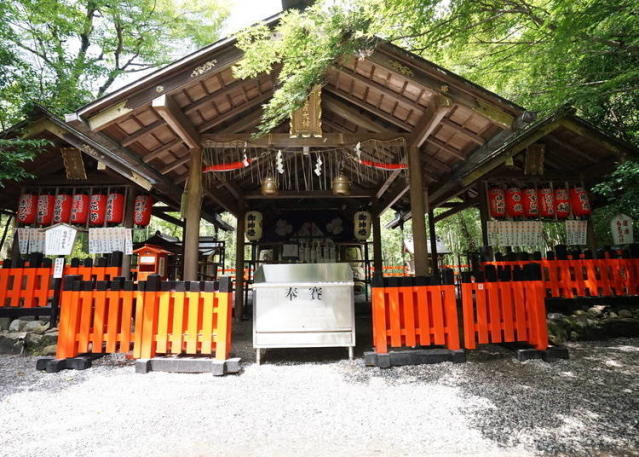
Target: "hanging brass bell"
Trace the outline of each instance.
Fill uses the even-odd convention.
[[[350,195],[351,191],[351,183],[350,179],[346,176],[340,172],[334,179],[332,183],[332,190],[334,195]]]
[[[278,192],[278,184],[276,180],[271,176],[267,176],[262,180],[261,185],[261,193],[264,195],[276,195]]]

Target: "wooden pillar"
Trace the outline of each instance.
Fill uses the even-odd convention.
[[[199,236],[201,208],[203,192],[202,183],[202,151],[199,147],[190,150],[191,157],[189,178],[187,188],[187,199],[185,211],[184,250],[184,258],[183,265],[184,271],[183,280],[190,281],[196,281],[198,277],[199,245]]]
[[[372,222],[373,236],[373,264],[376,274],[383,274],[382,249],[381,228],[380,219],[380,215],[378,214],[373,216]]]
[[[590,249],[593,253],[596,253],[598,246],[595,233],[593,220],[592,217],[588,217],[587,224],[587,244]]]
[[[245,218],[243,213],[238,213],[236,227],[236,257],[235,270],[236,276],[234,310],[235,308],[235,318],[238,322],[241,320],[244,308],[244,262],[245,242],[245,238],[244,234],[245,230]]]
[[[431,268],[432,274],[436,276],[439,272],[438,267],[438,257],[436,240],[436,236],[434,216],[434,212],[429,206],[428,215],[428,222],[429,230],[430,246]]]
[[[134,224],[134,207],[137,191],[136,187],[133,186],[128,189],[126,202],[125,207],[125,211],[126,211],[124,216],[123,225],[126,229],[131,230]],[[123,254],[122,258],[121,273],[122,276],[128,279],[130,274],[131,260],[131,255]]]
[[[412,229],[414,252],[415,276],[426,276],[428,273],[428,261],[425,214],[424,192],[421,161],[418,148],[411,144],[408,149],[409,181],[410,200],[412,219]]]
[[[482,244],[484,249],[489,249],[488,234],[487,223],[489,215],[488,212],[487,185],[484,181],[479,184],[480,202],[479,203],[480,217],[480,221],[482,236]]]

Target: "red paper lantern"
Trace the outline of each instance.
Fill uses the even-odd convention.
[[[521,190],[517,187],[511,187],[506,190],[506,211],[509,217],[519,217],[524,214],[522,194]]]
[[[570,189],[570,201],[572,208],[574,216],[587,216],[591,214],[591,208],[589,200],[587,193],[583,187],[579,186]]]
[[[539,213],[541,217],[546,218],[554,218],[555,214],[555,203],[554,194],[552,189],[548,187],[549,188],[543,188],[538,190],[538,199]]]
[[[104,224],[106,217],[106,206],[107,196],[103,194],[93,194],[90,199],[89,210],[89,221],[90,225],[96,226],[100,226]]]
[[[86,223],[88,218],[89,210],[89,196],[85,194],[74,194],[72,200],[72,204],[70,222],[73,224],[77,224],[82,225]]]
[[[153,202],[151,195],[137,195],[134,204],[134,224],[138,226],[146,226],[149,224],[151,217]]]
[[[523,207],[524,215],[528,218],[538,218],[539,214],[538,195],[536,189],[532,188],[526,188],[523,192]]]
[[[505,193],[503,189],[499,188],[491,188],[488,192],[489,208],[490,216],[494,218],[501,218],[505,217],[506,212],[505,199]]]
[[[62,223],[66,223],[70,221],[72,208],[72,196],[68,194],[58,194],[55,198],[54,208],[53,213],[53,224]]]
[[[124,211],[124,194],[117,192],[110,192],[107,199],[106,214],[106,222],[109,223],[119,224],[123,221]]]
[[[37,224],[42,225],[49,225],[52,223],[54,210],[55,197],[52,195],[43,194],[38,197],[37,214]]]
[[[33,224],[36,219],[38,201],[38,197],[34,194],[27,193],[21,195],[18,204],[17,213],[16,218],[18,223],[23,224]]]
[[[555,191],[555,213],[558,219],[564,219],[568,217],[570,213],[570,209],[569,194],[567,189],[563,188],[556,188]]]

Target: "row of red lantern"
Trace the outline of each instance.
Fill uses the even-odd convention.
[[[39,195],[28,193],[21,195],[18,206],[17,215],[17,223],[28,225],[35,224],[45,226],[60,223],[67,223],[79,225],[85,225],[88,220],[90,226],[101,226],[105,224],[122,224],[124,217],[124,194],[119,192],[112,192],[107,195],[98,193],[90,195],[84,194],[61,194],[55,195],[45,194]],[[140,195],[135,198],[134,209],[134,224],[140,226],[149,225],[153,203],[151,196],[147,195]]]
[[[490,217],[498,219],[508,217],[515,218],[519,217],[534,218],[552,218],[565,219],[570,215],[571,209],[574,216],[587,216],[591,214],[591,208],[587,193],[583,187],[577,186],[569,189],[563,188],[552,189],[548,187],[539,189],[531,188],[521,189],[517,187],[509,187],[505,190],[501,188],[492,188],[488,191],[489,209]]]

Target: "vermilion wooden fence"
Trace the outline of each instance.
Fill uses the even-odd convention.
[[[516,261],[484,262],[482,267],[493,266],[498,269],[498,274],[507,276],[519,269],[525,264],[534,263],[539,264],[542,270],[542,278],[545,296],[556,298],[598,297],[639,295],[639,259],[629,258],[605,258],[601,259],[538,260],[534,261]]]
[[[452,350],[460,349],[457,309],[454,284],[428,285],[425,278],[416,278],[377,278],[373,281],[372,298],[373,338],[376,353],[387,353],[389,348],[442,345]]]
[[[464,345],[466,349],[475,349],[478,344],[520,342],[527,342],[539,350],[545,350],[548,346],[548,337],[543,283],[539,280],[529,280],[527,281],[463,282],[461,286],[461,293],[463,313]]]
[[[57,359],[70,358],[83,353],[132,353],[134,358],[150,358],[157,354],[214,354],[217,359],[225,360],[229,356],[231,341],[231,293],[230,280],[224,277],[219,282],[161,282],[158,276],[152,276],[149,281],[136,284],[118,278],[112,281],[82,281],[80,276],[65,277],[62,290]]]
[[[18,259],[14,260],[6,259],[0,269],[0,308],[6,307],[34,308],[47,306],[54,295],[54,290],[51,283],[52,269],[50,259],[39,259],[38,261],[26,263]]]

